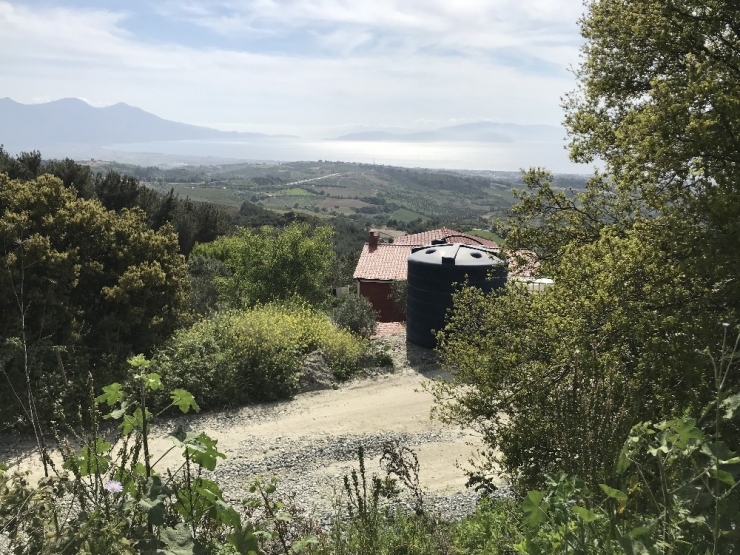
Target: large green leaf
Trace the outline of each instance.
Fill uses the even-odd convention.
[[[578,506],[574,506],[572,509],[573,513],[575,514],[585,522],[592,522],[600,518],[600,515],[596,514],[589,510],[583,507]]]
[[[199,412],[200,408],[191,394],[187,391],[183,389],[176,389],[172,392],[171,396],[173,404],[177,406],[183,413],[187,413],[192,408],[194,411]]]
[[[100,438],[96,438],[94,442],[90,445],[83,445],[79,457],[73,457],[64,461],[63,468],[69,470],[74,470],[76,468],[81,476],[85,476],[99,474],[105,474],[110,466],[111,457],[107,454],[112,444]]]
[[[148,479],[144,495],[139,502],[139,506],[147,513],[149,523],[153,525],[164,525],[166,513],[165,500],[173,493],[172,490],[163,485],[160,478],[156,476],[153,476]]]
[[[121,390],[121,384],[117,383],[113,383],[103,387],[103,393],[95,399],[97,403],[105,403],[109,406],[112,406],[118,402],[122,401],[124,398],[124,394]]]
[[[235,527],[234,532],[228,535],[228,540],[231,546],[235,548],[240,555],[257,555],[259,547],[258,540],[254,533],[254,529],[251,523],[248,523],[243,529],[241,526]]]
[[[199,543],[194,540],[188,527],[184,523],[180,523],[174,528],[166,528],[161,531],[160,536],[160,541],[164,546],[156,551],[157,555],[205,555],[205,551]]]
[[[522,509],[525,516],[524,520],[527,525],[533,528],[536,528],[547,521],[547,516],[548,504],[543,500],[545,496],[545,492],[535,490],[528,493],[522,504]]]
[[[615,499],[621,502],[626,502],[628,498],[627,494],[617,489],[611,487],[605,484],[600,484],[600,487],[608,497]]]

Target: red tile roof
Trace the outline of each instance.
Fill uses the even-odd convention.
[[[399,245],[395,244],[380,244],[371,249],[367,243],[364,246],[353,276],[355,279],[384,280],[407,280],[407,259],[412,249],[412,245]]]
[[[377,280],[407,280],[407,259],[411,252],[412,247],[430,245],[432,240],[449,237],[450,242],[485,246],[491,248],[499,248],[496,243],[489,240],[473,237],[448,228],[442,228],[415,234],[402,236],[395,239],[392,244],[379,244],[371,249],[367,243],[364,246],[354,273],[354,279]]]
[[[449,236],[449,242],[454,243],[460,243],[474,245],[480,245],[492,248],[498,248],[498,245],[493,241],[473,236],[443,227],[443,228],[427,231],[415,234],[402,236],[394,239],[393,245],[401,245],[424,246],[431,244],[432,240],[442,239]]]

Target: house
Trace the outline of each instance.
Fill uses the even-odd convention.
[[[364,246],[353,276],[357,282],[358,294],[368,298],[376,311],[380,322],[405,321],[404,311],[390,298],[394,281],[407,279],[407,260],[413,248],[428,245],[434,240],[448,239],[450,242],[484,246],[497,249],[498,245],[492,241],[472,236],[447,228],[442,228],[415,234],[397,237],[392,244],[380,243],[378,233],[371,230],[367,242]]]

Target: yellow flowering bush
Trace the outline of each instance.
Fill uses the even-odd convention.
[[[324,351],[331,370],[339,377],[346,377],[354,371],[367,348],[366,342],[335,326],[326,314],[301,304],[268,304],[245,310],[235,310],[218,313],[176,333],[168,346],[158,352],[155,361],[163,380],[168,386],[189,389],[204,407],[231,405],[252,401],[267,401],[287,397],[294,391],[298,381],[301,364],[308,353],[318,350]]]

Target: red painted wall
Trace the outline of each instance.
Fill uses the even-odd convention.
[[[405,315],[394,301],[388,298],[391,292],[391,282],[375,282],[359,281],[359,294],[370,300],[375,311],[379,312],[378,321],[383,322],[389,322],[406,321]]]

